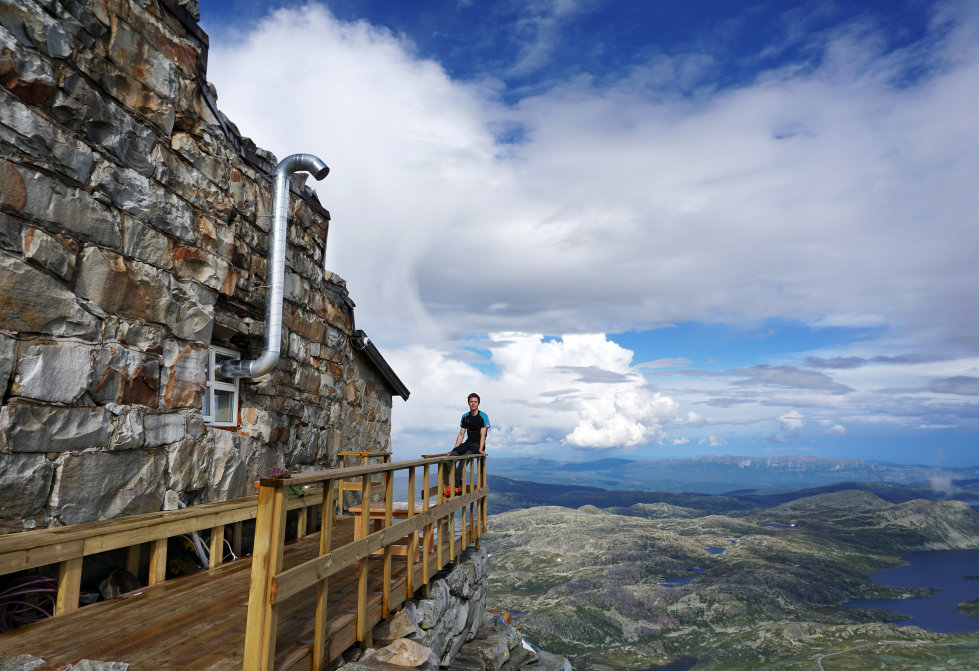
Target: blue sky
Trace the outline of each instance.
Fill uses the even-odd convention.
[[[979,5],[975,2],[722,2],[554,0],[519,2],[274,2],[201,0],[202,26],[211,38],[208,78],[217,88],[220,107],[244,134],[281,157],[300,151],[319,154],[333,170],[315,189],[332,214],[328,266],[348,282],[360,327],[366,330],[413,393],[393,410],[394,453],[401,458],[451,447],[468,392],[478,390],[493,424],[488,447],[496,454],[582,459],[615,456],[647,458],[718,454],[847,456],[928,464],[979,464],[979,265],[974,261],[979,242]]]

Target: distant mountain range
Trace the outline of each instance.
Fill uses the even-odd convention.
[[[683,509],[698,514],[733,514],[777,506],[810,497],[848,491],[863,492],[889,503],[901,503],[916,500],[959,500],[970,504],[979,501],[979,480],[957,480],[953,493],[939,490],[924,482],[903,485],[886,483],[845,481],[795,490],[743,489],[717,495],[695,492],[607,489],[590,486],[533,482],[488,474],[490,515],[510,510],[540,506],[561,506],[575,508],[585,505],[606,509],[617,514],[644,517],[655,517],[665,507],[673,511]]]
[[[895,464],[857,459],[830,459],[808,456],[751,457],[743,456],[697,456],[686,459],[635,460],[611,458],[582,462],[561,461],[541,458],[491,458],[488,465],[490,474],[519,480],[617,490],[650,490],[712,494],[762,494],[824,486],[842,482],[881,483],[931,488],[942,495],[954,495],[957,490],[979,482],[979,467],[952,468],[918,465]]]

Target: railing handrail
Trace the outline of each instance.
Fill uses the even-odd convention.
[[[468,461],[485,456],[480,454],[450,455],[446,453],[442,456],[377,464],[351,466],[339,468],[317,470],[293,474],[287,478],[262,477],[258,482],[261,486],[279,487],[300,486],[329,480],[344,479],[420,467],[447,462]]]
[[[357,601],[356,640],[369,647],[371,640],[367,593],[368,559],[374,552],[383,551],[383,578],[380,610],[382,619],[388,616],[393,602],[390,594],[392,546],[408,538],[404,598],[412,597],[415,555],[421,550],[422,585],[426,587],[430,576],[458,557],[467,541],[467,507],[468,511],[468,540],[478,545],[481,534],[485,531],[487,486],[485,454],[443,455],[412,460],[341,468],[296,474],[288,478],[261,478],[243,660],[244,671],[265,671],[274,667],[279,603],[311,587],[317,589],[312,651],[312,668],[317,669],[329,662],[326,651],[327,587],[329,577],[352,565],[359,565]],[[319,550],[317,557],[283,571],[286,487],[320,484],[324,485]],[[331,549],[336,499],[340,480],[361,477],[361,504],[355,525],[355,541]],[[408,494],[407,519],[393,523],[393,473],[408,470]],[[382,474],[384,487],[383,528],[370,534],[372,479]],[[447,499],[441,489],[442,483],[450,482],[460,461],[465,492],[457,496],[451,487]],[[436,469],[438,504],[430,506],[431,493],[429,477],[433,465]],[[420,501],[416,499],[415,469],[423,468],[423,486]],[[435,571],[431,571],[430,547],[437,527]],[[460,544],[456,550],[456,513],[462,511]],[[422,503],[421,511],[415,509],[415,501]],[[447,544],[448,552],[443,554],[442,545]],[[419,531],[424,537],[419,547]]]
[[[212,502],[170,511],[160,511],[60,527],[32,530],[10,534],[0,535],[0,576],[51,565],[58,565],[59,569],[56,615],[78,609],[84,557],[125,547],[129,549],[126,566],[130,573],[138,573],[141,546],[150,543],[150,562],[148,585],[157,584],[166,580],[167,540],[171,537],[206,530],[211,532],[209,569],[222,564],[224,526],[237,525],[256,517],[258,496],[253,495],[220,502]],[[323,492],[314,490],[303,496],[288,496],[287,510],[300,509],[303,516],[306,508],[320,504]]]

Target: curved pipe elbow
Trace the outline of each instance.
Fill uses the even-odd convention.
[[[282,306],[284,294],[285,259],[289,198],[289,177],[292,173],[302,171],[308,172],[317,180],[323,179],[329,172],[329,168],[321,159],[311,154],[300,153],[291,155],[280,161],[276,169],[273,214],[270,236],[268,267],[269,285],[266,302],[266,315],[263,352],[256,360],[225,360],[220,367],[220,374],[227,378],[256,377],[272,370],[279,359],[282,324]]]
[[[318,181],[326,177],[329,173],[329,167],[320,159],[315,155],[304,153],[299,153],[288,156],[278,163],[276,170],[276,176],[282,175],[286,177],[295,172],[303,171],[308,172]]]

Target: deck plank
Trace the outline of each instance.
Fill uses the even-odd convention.
[[[86,658],[129,663],[132,670],[198,669],[212,671],[238,671],[242,666],[251,562],[250,556],[211,569],[146,587],[121,596],[0,634],[0,656],[30,654],[46,660],[50,669]],[[311,588],[282,601],[276,643],[276,668],[307,668],[311,665],[313,624],[316,590]],[[355,643],[358,561],[335,575],[329,580],[327,638],[329,660],[334,658]],[[370,627],[380,621],[383,584],[383,557],[370,557],[367,601]],[[318,532],[286,545],[282,566],[287,569],[315,557],[319,550]],[[405,556],[393,558],[390,590],[392,607],[401,604],[405,598],[407,562]],[[339,517],[333,530],[332,547],[336,548],[353,541],[353,517]],[[414,562],[414,584],[420,586],[424,568],[420,560]],[[431,553],[429,575],[437,570],[435,553]]]

